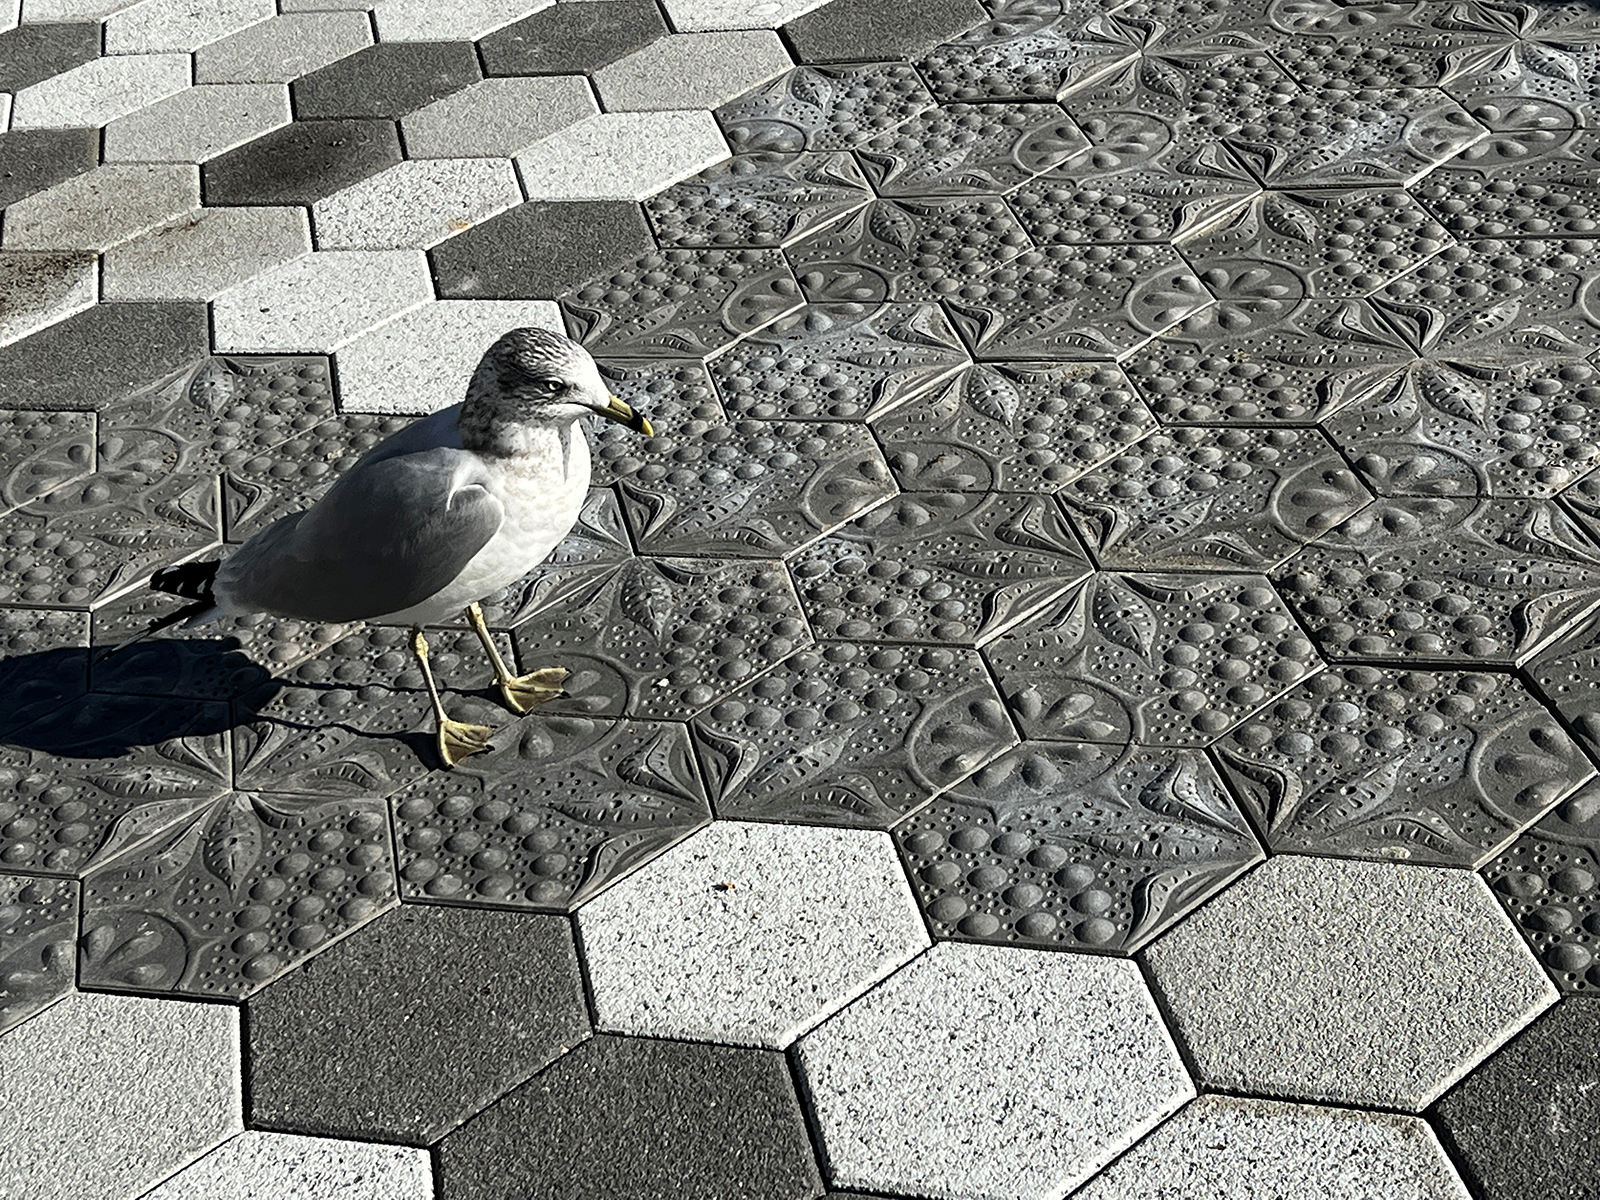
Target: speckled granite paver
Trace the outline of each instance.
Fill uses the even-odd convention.
[[[813,829],[719,821],[582,908],[579,925],[599,1027],[620,1032],[782,1047],[928,946],[928,940],[887,836],[877,832]]]
[[[6,1114],[7,1136],[0,1140],[0,1194],[11,1200],[99,1200],[109,1194],[139,1194],[241,1129],[239,1016],[235,1009],[176,1001],[75,993],[0,1038],[0,1111]]]
[[[418,1149],[284,1134],[249,1131],[237,1135],[148,1194],[143,1200],[251,1200],[269,1195],[284,1197],[315,1197],[319,1200],[430,1200],[435,1195],[427,1153]]]
[[[1130,963],[1009,948],[941,944],[801,1040],[798,1053],[834,1181],[848,1186],[971,1197],[1000,1194],[1037,1198],[1058,1196],[1092,1175],[1195,1093],[1137,969]]]
[[[1415,1117],[1210,1095],[1198,1098],[1076,1195],[1077,1200],[1124,1200],[1170,1196],[1193,1200],[1236,1200],[1243,1197],[1318,1197],[1327,1200],[1366,1200],[1403,1196],[1417,1200],[1468,1200],[1468,1193],[1427,1124]]]
[[[319,1193],[484,1198],[1005,1200],[1163,1194],[1594,1200],[1591,995],[1600,982],[1600,282],[1600,16],[1588,5],[1265,0],[0,0],[0,1085],[25,1088],[24,1182],[0,1174],[0,1198]],[[565,695],[520,718],[499,705],[470,631],[429,630],[451,711],[495,726],[494,750],[446,773],[429,757],[426,702],[401,629],[258,618],[176,629],[103,655],[179,602],[144,587],[153,570],[211,558],[306,505],[411,415],[454,405],[484,345],[521,323],[564,329],[654,429],[588,428],[594,473],[578,525],[546,563],[483,605],[514,670],[566,667]]]
[[[1204,1084],[1267,1095],[1420,1110],[1555,1000],[1556,993],[1480,879],[1467,871],[1281,856],[1270,859],[1143,952]]]

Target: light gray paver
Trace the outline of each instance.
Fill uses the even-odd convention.
[[[884,832],[717,821],[579,909],[579,924],[601,1030],[781,1048],[927,947],[930,941],[891,841]]]
[[[603,106],[609,111],[659,111],[714,108],[790,69],[794,65],[775,32],[768,30],[735,30],[669,35],[599,70],[593,78]]]
[[[1273,1096],[1420,1110],[1550,1004],[1558,994],[1480,878],[1467,870],[1278,855],[1269,860],[1143,951],[1205,1084]]]
[[[199,49],[195,54],[195,83],[288,82],[372,44],[371,20],[361,12],[342,12],[288,13],[252,26],[225,39]]]
[[[280,0],[279,9],[281,13],[316,11],[356,11],[369,12],[373,6],[371,0]]]
[[[643,199],[730,156],[725,140],[709,111],[601,113],[577,123],[520,154],[515,159],[529,200]]]
[[[434,1195],[428,1151],[420,1149],[278,1133],[249,1131],[239,1134],[149,1193],[143,1200],[262,1200],[269,1196],[284,1200],[428,1200]]]
[[[474,156],[511,157],[547,137],[599,111],[592,89],[583,76],[570,76],[489,78],[405,116],[400,125],[409,159],[450,158]]]
[[[198,85],[110,123],[105,130],[104,155],[105,161],[201,162],[291,122],[288,86],[282,83]]]
[[[95,254],[79,252],[57,253],[24,253],[0,252],[0,345],[7,345],[95,305],[97,299],[99,270]]]
[[[91,61],[16,92],[11,120],[13,129],[88,127],[100,126],[181,91],[191,85],[191,60],[188,54],[153,54],[104,57]]]
[[[199,170],[194,164],[107,164],[17,202],[6,210],[2,244],[8,250],[69,250],[102,251],[179,215],[200,207]]]
[[[0,1138],[0,1196],[23,1200],[102,1200],[114,1196],[137,1195],[241,1129],[239,1011],[229,1007],[105,994],[74,993],[0,1038],[0,1109],[6,1134]]]
[[[0,132],[9,131],[13,97],[11,92],[0,93]]]
[[[109,55],[143,54],[164,51],[189,52],[274,16],[277,12],[275,0],[142,0],[108,18],[105,25],[105,52]]]
[[[428,247],[524,200],[511,161],[503,158],[443,158],[407,161],[318,201],[312,210],[317,243],[320,249],[388,249]]]
[[[532,325],[560,332],[563,328],[559,307],[548,300],[481,301],[446,300],[428,304],[368,333],[340,349],[336,357],[343,412],[430,413],[461,401],[474,368],[489,345],[509,328]]]
[[[675,28],[683,32],[729,29],[775,29],[795,18],[822,6],[827,0],[664,0],[664,6]]]
[[[20,20],[24,23],[45,23],[99,20],[130,6],[138,0],[23,0]]]
[[[1392,1200],[1468,1200],[1468,1193],[1428,1125],[1414,1117],[1212,1095],[1200,1097],[1075,1195],[1073,1200],[1149,1200],[1153,1197],[1180,1197],[1184,1200]]]
[[[319,252],[276,267],[217,296],[213,308],[214,349],[220,353],[326,353],[336,349],[373,328],[434,298],[425,255],[421,250]]]
[[[836,1186],[958,1198],[1004,1196],[1028,1200],[1059,1197],[1097,1171],[1196,1094],[1135,964],[1111,958],[943,942],[801,1039],[798,1050]]]
[[[304,208],[204,208],[105,252],[103,288],[106,300],[207,300],[269,269],[311,253],[309,222]]]
[[[454,0],[443,5],[436,0],[378,0],[373,9],[379,41],[428,41],[475,40],[551,5],[555,0]]]

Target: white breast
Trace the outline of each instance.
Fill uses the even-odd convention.
[[[580,425],[572,425],[567,446],[562,446],[558,432],[550,429],[550,443],[500,466],[490,489],[506,509],[501,528],[449,585],[417,606],[376,619],[385,624],[433,624],[454,619],[468,603],[477,602],[523,576],[543,561],[574,527],[587,493],[591,472],[590,451]]]

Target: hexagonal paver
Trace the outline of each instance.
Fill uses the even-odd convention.
[[[129,852],[85,879],[79,978],[88,987],[240,997],[397,903],[391,835],[382,802],[229,793],[177,823],[141,849]]]
[[[1600,543],[1591,530],[1553,502],[1527,499],[1481,500],[1457,497],[1383,498],[1369,505],[1284,563],[1273,576],[1284,598],[1301,617],[1322,654],[1333,662],[1348,658],[1404,663],[1503,664],[1523,662],[1600,604]]]
[[[430,774],[391,798],[401,856],[402,893],[407,897],[562,912],[581,904],[710,821],[710,807],[686,730],[681,724],[546,715],[501,747],[478,755],[447,776]],[[477,794],[470,801],[461,789],[470,786]]]
[[[1568,992],[1590,992],[1600,989],[1600,782],[1592,781],[1566,799],[1482,869],[1483,875],[1559,987]]]
[[[798,1055],[835,1185],[962,1198],[1004,1195],[1034,1200],[1061,1196],[1100,1169],[1194,1095],[1194,1090],[1136,966],[1103,958],[946,943],[936,947],[800,1041]]]
[[[255,1131],[240,1133],[153,1190],[142,1200],[249,1200],[264,1193],[283,1195],[314,1195],[321,1200],[431,1200],[434,1194],[430,1163],[425,1150]]]
[[[1296,687],[1215,744],[1225,775],[1258,823],[1271,850],[1389,859],[1447,866],[1478,867],[1557,802],[1593,776],[1593,766],[1552,717],[1513,677],[1488,673],[1343,667],[1327,670]]]
[[[444,1140],[439,1149],[440,1194],[465,1200],[517,1200],[541,1192],[556,1196],[594,1193],[619,1200],[660,1200],[685,1194],[761,1200],[811,1200],[822,1186],[787,1062],[777,1051],[597,1035]]]
[[[1293,429],[1176,429],[1151,435],[1100,467],[1070,482],[1059,495],[1102,567],[1118,570],[1268,570],[1369,502],[1370,496],[1335,448],[1319,431]]]
[[[718,821],[580,909],[578,925],[599,1027],[612,1031],[782,1048],[927,947],[928,940],[889,840],[883,833]]]
[[[76,992],[0,1039],[0,1111],[6,1112],[7,1136],[0,1140],[0,1187],[5,1194],[49,1200],[99,1200],[112,1195],[138,1195],[241,1130],[239,1013],[228,1007]]]
[[[431,1144],[588,1035],[589,1028],[570,931],[562,918],[407,905],[387,914],[249,1000],[249,1122],[253,1128]]]
[[[1074,1196],[1078,1200],[1131,1200],[1159,1195],[1181,1195],[1187,1200],[1232,1200],[1237,1197],[1316,1195],[1327,1200],[1366,1200],[1379,1195],[1404,1196],[1418,1200],[1468,1200],[1469,1195],[1431,1130],[1418,1118],[1223,1096],[1202,1096]]]
[[[1245,818],[1203,753],[1081,743],[1027,742],[976,772],[893,829],[921,904],[937,936],[1031,946],[1132,950],[1173,923],[1262,857]]]
[[[1012,712],[1028,737],[1123,744],[1201,746],[1223,733],[1297,681],[1321,669],[1321,661],[1265,578],[1254,575],[1146,574],[1097,573],[1059,603],[1001,635],[983,649]]]
[[[1016,735],[976,651],[900,645],[875,646],[831,641],[800,651],[695,718],[692,727],[717,816],[884,828],[1015,744]]]
[[[645,112],[607,112],[585,117],[536,143],[516,156],[516,163],[530,200],[643,199],[728,157],[727,145],[707,110],[695,109]]]
[[[339,377],[341,409],[347,412],[431,413],[463,401],[471,375],[488,346],[507,329],[530,326],[560,331],[560,311],[552,301],[447,300],[427,303],[344,344],[335,354]]]
[[[1065,595],[1093,570],[1061,512],[1048,497],[1002,494],[916,493],[888,501],[791,557],[790,570],[811,625],[821,638],[942,644],[981,645]]]
[[[1468,1177],[1486,1200],[1508,1200],[1533,1195],[1577,1199],[1592,1191],[1595,1179],[1593,1134],[1600,1124],[1600,1000],[1567,998],[1473,1072],[1438,1103],[1433,1112]]]
[[[1274,1096],[1420,1110],[1556,999],[1557,994],[1479,879],[1469,872],[1426,867],[1281,856],[1272,858],[1142,952],[1204,1084]]]
[[[400,250],[319,252],[275,267],[217,296],[213,306],[214,347],[220,352],[261,353],[326,352],[335,350],[374,328],[430,301],[433,295],[426,258],[420,249]]]

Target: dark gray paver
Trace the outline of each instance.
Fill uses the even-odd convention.
[[[393,120],[352,120],[298,121],[208,162],[202,167],[202,190],[206,204],[213,206],[310,204],[402,161],[398,132]]]
[[[494,76],[585,73],[596,70],[668,33],[658,5],[651,0],[589,0],[582,4],[556,4],[480,39],[479,47],[487,75]]]
[[[623,200],[524,203],[434,247],[429,255],[440,298],[475,299],[549,298],[557,296],[592,276],[597,266],[634,259],[652,248],[651,233],[637,203]]]
[[[990,18],[987,10],[976,0],[941,0],[910,6],[894,0],[837,0],[787,23],[781,30],[798,61],[831,63],[888,59],[920,54]]]
[[[406,905],[381,918],[256,995],[247,1005],[248,1121],[252,1127],[423,1144],[432,1143],[587,1036],[588,1030],[571,931],[564,918]]]
[[[100,56],[102,40],[101,25],[96,22],[26,23],[0,34],[0,91],[14,92],[64,72]]]
[[[439,1158],[442,1194],[462,1200],[519,1200],[593,1193],[621,1200],[674,1200],[685,1195],[717,1196],[723,1200],[809,1200],[822,1186],[786,1062],[780,1052],[598,1035],[443,1141]]]
[[[107,405],[184,367],[209,351],[209,331],[205,304],[168,301],[164,303],[104,303],[0,350],[0,407],[33,409],[77,409]]]
[[[100,133],[97,129],[71,128],[67,129],[23,129],[0,134],[0,208],[95,168],[99,161]]]
[[[1457,1160],[1485,1200],[1515,1200],[1532,1195],[1557,1200],[1585,1200],[1594,1195],[1600,1164],[1596,1136],[1600,1131],[1600,1000],[1567,998],[1473,1072],[1435,1106],[1434,1115]]]
[[[300,120],[327,118],[397,118],[466,87],[483,77],[471,42],[388,42],[370,46],[291,83],[291,94],[295,115]]]

